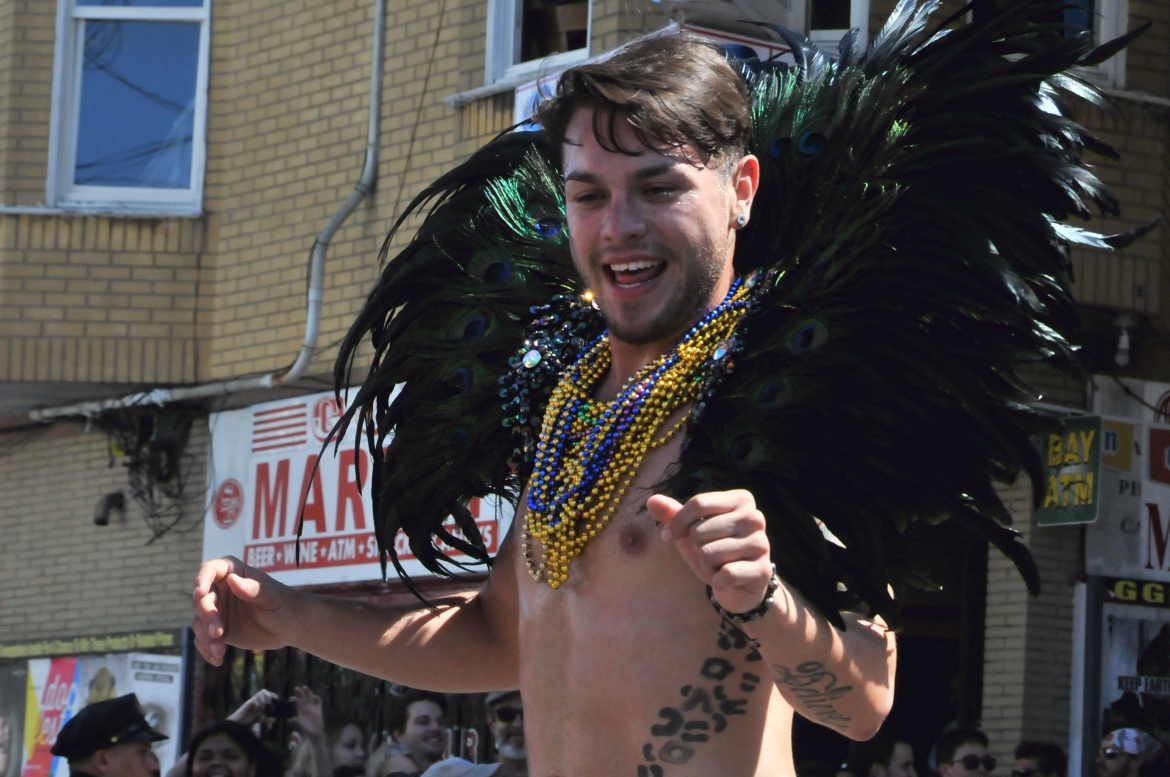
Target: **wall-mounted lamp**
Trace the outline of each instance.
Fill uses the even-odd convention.
[[[1128,365],[1130,361],[1130,338],[1128,329],[1134,327],[1137,322],[1134,316],[1126,312],[1120,314],[1113,324],[1121,329],[1114,360],[1118,367],[1124,367]]]
[[[125,498],[122,491],[114,491],[106,494],[100,498],[96,506],[94,516],[94,524],[98,526],[107,526],[110,521],[110,513],[115,510],[121,513],[125,511]]]

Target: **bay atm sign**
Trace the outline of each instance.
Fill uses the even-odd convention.
[[[231,554],[289,584],[301,585],[381,579],[381,573],[369,492],[370,456],[349,438],[335,454],[332,443],[322,452],[322,445],[343,410],[331,392],[254,405],[244,409],[210,415],[211,453],[208,470],[210,497],[205,519],[203,560]],[[513,508],[500,500],[472,500],[469,507],[490,553],[495,554],[511,521]],[[430,575],[409,551],[404,533],[399,532],[394,545],[405,569],[415,579]],[[449,556],[467,561],[457,550],[447,549]],[[303,521],[298,558],[297,551],[298,524]],[[447,528],[455,533],[453,518]]]

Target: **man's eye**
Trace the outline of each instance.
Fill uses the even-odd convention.
[[[645,192],[652,197],[663,198],[673,196],[678,191],[677,187],[669,186],[656,186],[648,188]]]

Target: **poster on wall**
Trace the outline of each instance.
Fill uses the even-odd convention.
[[[1107,582],[1107,600],[1102,619],[1101,668],[1101,731],[1105,732],[1124,727],[1134,727],[1148,732],[1170,745],[1170,608],[1166,604],[1166,585],[1158,582],[1113,579]],[[1155,606],[1140,606],[1118,603],[1130,597]]]
[[[36,658],[25,661],[23,732],[21,763],[18,774],[22,777],[69,777],[69,766],[64,759],[52,756],[50,750],[62,726],[86,705],[132,693],[136,695],[151,726],[170,738],[154,747],[164,774],[174,762],[181,715],[182,661],[180,657],[145,653],[125,653],[77,657]]]
[[[1035,513],[1036,522],[1042,526],[1049,526],[1093,523],[1097,520],[1100,506],[1101,461],[1102,457],[1102,418],[1090,415],[1065,418],[1063,431],[1048,434],[1041,442],[1045,497]]]
[[[0,662],[0,777],[21,777],[21,757],[23,749],[25,706],[27,691],[27,667],[25,661]]]
[[[1093,409],[1104,416],[1101,429],[1100,516],[1097,522],[1086,527],[1085,544],[1086,572],[1091,575],[1170,581],[1170,384],[1128,380],[1116,381],[1098,376],[1093,379]]]
[[[210,414],[211,453],[208,466],[209,502],[205,518],[203,560],[232,555],[290,585],[310,585],[383,579],[374,532],[369,482],[371,461],[368,453],[350,438],[335,451],[333,445],[323,450],[323,444],[342,410],[331,391]],[[514,513],[512,506],[500,499],[473,499],[468,506],[490,554],[496,554]],[[399,532],[394,545],[408,575],[419,580],[431,575],[411,554],[404,534]],[[450,547],[446,551],[454,560],[470,561]],[[459,536],[451,517],[446,528]],[[298,544],[298,527],[304,519]]]

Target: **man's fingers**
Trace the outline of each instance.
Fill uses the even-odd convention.
[[[216,559],[203,563],[197,573],[193,598],[198,599],[210,593],[215,583],[233,572],[238,573],[242,572],[245,566],[241,560],[233,556],[226,556],[220,559]]]
[[[221,666],[226,649],[221,641],[210,639],[207,633],[205,624],[197,617],[192,620],[191,627],[194,634],[194,642],[197,650],[206,661],[214,666]]]
[[[761,578],[762,568],[758,560],[750,561],[742,560],[728,563],[722,566],[712,577],[711,585],[713,589],[719,589],[733,587],[746,589],[760,584],[761,579],[771,580],[771,569],[769,564],[766,577]],[[767,583],[762,586],[766,589]]]
[[[704,565],[714,573],[729,564],[740,561],[748,561],[755,562],[769,553],[769,548],[766,543],[754,537],[745,539],[732,537],[713,541],[702,546],[698,550],[698,557]]]
[[[252,604],[261,605],[260,601],[262,592],[262,587],[259,581],[236,574],[231,574],[225,579],[232,592],[239,598],[247,601]]]
[[[692,540],[700,546],[725,538],[746,538],[765,531],[766,525],[763,515],[757,510],[736,509],[732,512],[713,516],[691,524],[689,534]]]
[[[668,496],[660,494],[656,494],[649,497],[646,504],[649,511],[656,521],[662,523],[666,523],[684,506],[676,500]]]
[[[754,499],[749,492],[741,490],[719,492],[711,492],[697,495],[688,500],[663,527],[663,538],[667,540],[685,538],[694,526],[701,521],[716,516],[733,512],[742,508],[755,509]]]

